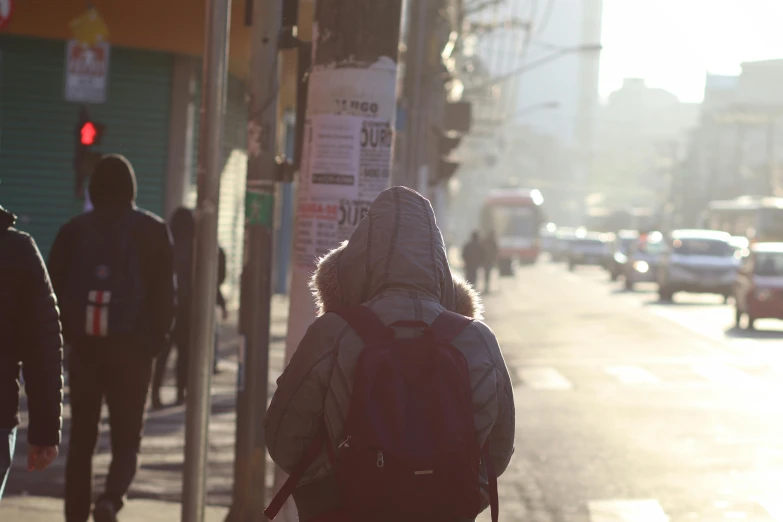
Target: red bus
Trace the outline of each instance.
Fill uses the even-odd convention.
[[[498,265],[501,276],[512,276],[514,261],[524,264],[534,264],[540,254],[540,229],[544,221],[543,206],[543,197],[538,189],[528,189],[508,188],[493,190],[485,199],[482,211],[482,231],[486,234],[493,231],[497,239],[499,249],[498,258]]]

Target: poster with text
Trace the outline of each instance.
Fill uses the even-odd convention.
[[[382,191],[388,187],[390,182],[391,154],[393,138],[393,132],[388,121],[364,119],[362,123],[360,134],[359,179],[359,185],[358,194],[360,198],[372,200]]]
[[[359,185],[360,139],[362,121],[361,117],[341,115],[316,115],[311,118],[309,149],[307,156],[309,165],[309,185],[310,197],[325,201],[356,197]]]
[[[339,209],[337,203],[327,203],[301,199],[298,205],[296,235],[294,239],[294,260],[297,265],[312,266],[316,259],[323,256],[336,246],[337,242],[338,219]]]

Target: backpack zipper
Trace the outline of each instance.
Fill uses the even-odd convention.
[[[378,468],[383,468],[384,466],[384,457],[383,452],[379,451],[377,453],[377,457],[376,464]]]
[[[349,435],[339,444],[337,449],[340,450],[344,448],[350,448],[349,444],[351,440],[351,436]]]

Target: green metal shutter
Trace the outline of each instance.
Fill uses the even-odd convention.
[[[83,209],[83,202],[74,198],[72,160],[75,128],[79,106],[65,102],[63,96],[65,45],[63,41],[4,36],[0,40],[1,63],[0,80],[0,202],[21,217],[18,227],[31,233],[46,256],[59,227]],[[163,209],[168,139],[168,125],[172,60],[170,54],[119,48],[112,48],[108,101],[105,105],[90,107],[93,119],[107,125],[100,151],[125,154],[134,166],[139,184],[138,205],[159,214]]]

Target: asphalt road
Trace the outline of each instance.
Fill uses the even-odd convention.
[[[733,309],[716,297],[678,294],[673,304],[658,303],[654,284],[631,293],[623,291],[621,283],[611,283],[603,270],[587,268],[570,273],[562,266],[544,261],[533,267],[520,269],[514,279],[497,280],[495,291],[486,297],[487,321],[499,337],[514,380],[517,405],[516,453],[510,470],[500,479],[502,520],[576,522],[783,521],[783,323],[760,321],[754,334],[733,328]]]

